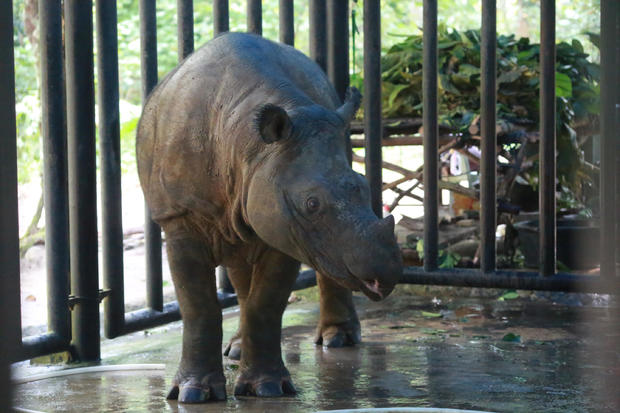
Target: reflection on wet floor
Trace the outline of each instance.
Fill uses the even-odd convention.
[[[600,390],[606,382],[620,380],[620,352],[618,348],[605,360],[616,360],[616,365],[605,364],[589,345],[601,338],[587,335],[586,327],[594,320],[603,324],[604,339],[617,343],[620,338],[618,326],[611,325],[610,312],[619,309],[558,306],[548,301],[533,301],[526,299],[499,301],[495,298],[447,298],[440,302],[400,293],[381,303],[373,303],[361,297],[356,298],[363,329],[363,344],[353,348],[327,349],[313,345],[312,339],[318,315],[317,305],[310,302],[293,303],[286,311],[283,327],[283,356],[299,393],[296,397],[272,399],[238,398],[230,397],[237,372],[236,365],[224,358],[229,398],[226,402],[187,407],[164,399],[180,357],[181,325],[177,323],[154,330],[104,342],[102,352],[105,364],[140,363],[165,363],[165,370],[114,372],[70,376],[24,383],[17,386],[16,406],[39,411],[112,412],[126,411],[233,412],[310,412],[320,410],[398,406],[459,408],[492,411],[612,411],[609,402],[601,399]],[[232,313],[224,320],[224,342],[228,340],[237,328],[238,314]],[[38,374],[42,368],[23,365],[15,369],[18,375]]]

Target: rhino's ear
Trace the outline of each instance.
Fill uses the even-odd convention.
[[[362,97],[358,89],[354,87],[349,87],[346,92],[344,104],[339,108],[337,109],[337,113],[343,120],[347,124],[353,119],[360,106]]]
[[[292,123],[286,111],[280,107],[272,104],[266,104],[258,109],[255,121],[256,128],[264,142],[271,143],[287,138],[292,133]]]

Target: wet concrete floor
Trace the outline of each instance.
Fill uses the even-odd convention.
[[[16,385],[15,405],[24,409],[49,412],[311,412],[321,410],[381,407],[439,407],[504,412],[533,411],[584,412],[614,411],[614,400],[603,397],[603,389],[611,383],[620,383],[620,349],[612,343],[620,342],[620,327],[613,323],[611,316],[617,307],[598,308],[558,305],[549,300],[526,298],[498,301],[497,296],[484,298],[424,297],[408,294],[402,285],[395,295],[380,303],[373,303],[362,297],[355,298],[363,329],[363,343],[357,347],[330,349],[314,346],[312,339],[318,315],[317,304],[308,298],[288,306],[283,323],[283,358],[299,392],[295,397],[264,399],[232,396],[232,387],[237,374],[237,365],[224,358],[229,401],[192,406],[164,400],[180,357],[182,325],[177,323],[101,343],[103,364],[164,363],[166,368],[155,370],[92,373],[45,379]],[[236,331],[239,312],[226,311],[224,323],[224,343]],[[27,376],[55,369],[24,364],[15,367],[14,376]],[[593,332],[591,326],[595,324],[601,328]],[[601,348],[600,343],[613,344]]]

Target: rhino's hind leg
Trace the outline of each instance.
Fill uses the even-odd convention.
[[[287,300],[299,270],[299,263],[293,259],[275,250],[265,252],[258,263],[254,265],[251,283],[251,287],[241,314],[242,349],[240,367],[240,374],[235,383],[234,395],[249,395],[263,397],[275,397],[296,392],[291,380],[290,375],[283,362],[281,354],[281,327],[282,315],[287,303]]]
[[[221,309],[217,298],[214,265],[210,262],[209,251],[203,240],[178,228],[175,222],[165,224],[168,259],[183,321],[183,337],[181,361],[167,399],[177,399],[183,403],[200,403],[212,400],[226,400],[225,379],[222,367],[221,351],[222,335],[222,322]]]
[[[327,347],[340,347],[357,344],[361,342],[361,334],[360,325],[352,299],[352,291],[341,286],[327,277],[317,272],[317,282],[320,292],[320,317],[315,338],[315,344]]]
[[[237,294],[237,299],[240,307],[240,311],[243,312],[247,296],[249,292],[252,272],[252,266],[244,262],[229,268],[227,268],[229,277],[234,287]],[[231,338],[224,351],[223,355],[233,360],[240,360],[241,356],[241,328],[239,327],[236,333]]]

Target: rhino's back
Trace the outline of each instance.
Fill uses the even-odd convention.
[[[212,40],[199,49],[162,80],[152,93],[145,106],[137,133],[137,155],[140,180],[154,219],[159,220],[193,210],[220,219],[230,213],[231,196],[240,189],[239,171],[243,169],[244,154],[256,152],[251,147],[262,144],[253,127],[254,112],[258,106],[267,103],[277,104],[287,109],[314,103],[333,109],[338,105],[338,99],[333,88],[320,68],[304,55],[291,47],[275,43],[251,34],[229,33]]]

